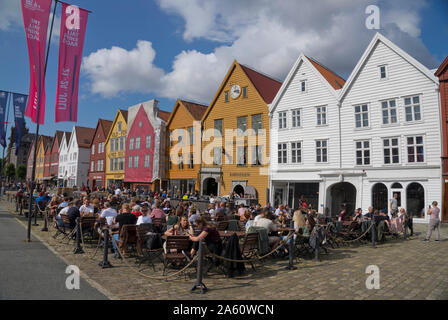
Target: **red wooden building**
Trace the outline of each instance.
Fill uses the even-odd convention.
[[[90,146],[90,156],[89,167],[88,184],[92,191],[97,187],[101,188],[106,186],[105,172],[106,168],[106,158],[105,145],[106,139],[114,121],[99,119],[97,124],[92,142]]]
[[[157,100],[152,100],[147,102],[139,104],[128,109],[128,133],[126,143],[125,172],[125,177],[124,182],[132,188],[159,190],[161,185],[161,180],[164,179],[165,170],[163,158],[166,146],[165,137],[166,123],[170,113],[159,110],[157,106]]]
[[[448,55],[438,69],[435,74],[439,79],[440,97],[441,113],[442,143],[442,167],[443,187],[443,191],[442,216],[442,220],[448,223]]]

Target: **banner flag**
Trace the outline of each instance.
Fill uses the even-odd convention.
[[[88,15],[88,11],[78,7],[61,2],[62,8],[59,53],[58,76],[58,81],[56,99],[55,122],[70,121],[77,122],[78,93],[79,75],[81,63],[83,46]]]
[[[37,115],[38,105],[40,102],[39,117],[39,124],[44,124],[45,106],[45,55],[48,25],[52,0],[21,0],[23,17],[28,48],[30,68],[30,80],[29,97],[25,114],[28,117],[35,123],[37,123]]]
[[[7,107],[9,92],[4,91],[0,91],[0,145],[2,145],[4,149],[6,146],[6,137],[5,122],[5,118]]]
[[[24,113],[27,101],[28,96],[26,95],[21,94],[13,93],[13,106],[15,121],[16,146],[15,150],[16,156],[18,153],[18,151],[21,145],[22,136],[23,134],[25,121],[24,117]]]

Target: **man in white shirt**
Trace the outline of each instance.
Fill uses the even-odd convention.
[[[116,210],[113,208],[111,206],[110,202],[105,202],[105,205],[104,203],[105,208],[102,212],[100,216],[101,218],[105,218],[109,226],[113,224],[114,218],[118,215]]]
[[[268,234],[272,232],[276,232],[277,230],[277,225],[271,220],[265,217],[269,214],[269,209],[265,207],[259,215],[258,214],[259,218],[254,220],[254,226],[261,227],[265,228],[267,230]],[[280,236],[269,236],[269,244],[272,248],[276,247],[276,246],[280,240]]]
[[[115,195],[120,196],[122,192],[121,191],[119,187],[115,190]]]
[[[58,207],[60,208],[64,208],[67,207],[69,202],[68,203],[68,198],[66,197],[64,197],[63,202],[60,203]]]
[[[81,216],[86,215],[92,214],[94,213],[94,209],[92,205],[91,206],[90,201],[89,199],[85,199],[84,202],[84,204],[79,208]]]

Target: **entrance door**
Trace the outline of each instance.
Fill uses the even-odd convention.
[[[214,178],[208,178],[204,180],[203,185],[203,190],[204,190],[203,194],[206,195],[210,195],[212,194],[216,196],[217,194],[218,196],[218,184]]]
[[[233,192],[234,192],[240,196],[240,197],[244,198],[245,196],[245,194],[244,187],[240,185],[236,185],[234,188]]]
[[[386,210],[387,213],[388,211],[388,190],[386,186],[382,183],[378,183],[373,186],[372,191],[372,207],[376,210]]]
[[[344,207],[349,215],[351,215],[354,213],[356,202],[356,188],[350,183],[346,182],[342,182],[334,185],[330,187],[331,189],[330,193],[331,201],[331,215],[334,216],[338,215],[341,209]]]

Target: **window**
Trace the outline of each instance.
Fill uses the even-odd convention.
[[[326,163],[328,159],[327,158],[327,151],[328,153],[327,144],[327,140],[317,140],[316,143],[316,162],[321,163]]]
[[[316,108],[317,118],[317,124],[318,126],[322,125],[326,125],[327,124],[326,111],[326,107],[324,106],[322,107],[318,107]]]
[[[216,119],[215,121],[214,119],[214,124],[215,134],[217,137],[221,137],[222,136],[223,120],[221,119]]]
[[[396,101],[394,100],[389,100],[387,101],[383,101],[382,104],[382,112],[383,124],[394,124],[398,122],[397,115],[396,105]]]
[[[229,91],[225,91],[225,102],[228,102],[229,100]]]
[[[110,170],[112,171],[116,170],[114,168],[114,161],[113,160],[115,159],[111,158],[110,161]]]
[[[362,166],[363,165],[370,165],[370,142],[369,140],[366,140],[362,141],[357,141],[355,142],[356,146],[356,165]]]
[[[189,139],[188,144],[191,145],[194,143],[193,138],[193,129],[192,127],[188,127],[187,130],[188,131],[188,135]]]
[[[117,125],[117,131],[120,132],[122,131],[122,126],[121,122],[118,122]]]
[[[260,132],[261,134],[262,126],[262,118],[261,114],[255,114],[257,115],[252,115],[252,128],[255,134],[258,135]]]
[[[306,92],[306,80],[304,80],[300,82],[300,89],[302,93]]]
[[[95,153],[95,144],[92,144],[92,149],[91,154],[94,155]]]
[[[406,121],[408,122],[413,121],[417,121],[421,120],[421,116],[420,101],[419,96],[414,96],[412,97],[408,97],[404,98],[405,111],[406,117]]]
[[[408,161],[409,163],[424,162],[424,151],[423,140],[423,136],[413,136],[411,137],[407,137],[407,143]]]
[[[137,155],[135,156],[134,157],[134,168],[138,168],[139,166],[139,156]]]
[[[125,138],[124,136],[120,138],[120,151],[124,150],[125,142]]]
[[[387,138],[383,140],[384,164],[396,164],[400,162],[399,159],[399,142],[398,138]]]
[[[299,109],[294,109],[296,110],[292,110],[292,126],[293,128],[297,128],[301,126],[301,110]]]
[[[361,128],[370,126],[369,125],[369,119],[368,108],[367,104],[362,104],[364,105],[359,105],[355,106],[355,124],[356,128]]]
[[[242,98],[247,98],[247,87],[243,87],[242,90]]]
[[[194,168],[194,164],[193,155],[194,154],[190,153],[188,155],[189,162],[188,160],[188,167],[189,169],[193,169]]]
[[[130,138],[129,143],[129,150],[133,150],[134,148],[134,138]]]
[[[213,161],[213,165],[221,165],[222,163],[222,148],[220,147],[214,147]]]
[[[149,149],[151,148],[151,137],[152,139],[151,135],[147,135],[146,138],[146,148]]]
[[[128,168],[132,168],[133,164],[133,158],[134,157],[130,156],[128,158]]]
[[[91,172],[94,172],[95,166],[94,165],[94,161],[91,161]]]
[[[142,122],[140,121],[138,125],[139,125],[139,128],[143,127],[142,126]]]
[[[150,164],[150,154],[146,154],[145,156],[144,163],[144,168],[149,168]]]
[[[287,144],[285,143],[282,143],[278,144],[278,162],[279,164],[283,164],[287,163]]]
[[[171,170],[172,170],[172,161],[171,156],[170,154],[168,161],[168,169]]]
[[[140,137],[136,137],[135,140],[135,149],[138,150],[140,149],[140,145],[141,137],[139,136]]]
[[[102,161],[104,160],[99,160],[97,163],[97,171],[102,171],[103,170],[102,167]]]
[[[262,164],[262,146],[258,145],[256,146],[252,146],[251,149],[251,165],[255,165],[258,166]]]
[[[237,149],[237,166],[243,166],[247,165],[247,147],[245,146],[238,146]]]
[[[381,66],[379,66],[380,78],[381,79],[387,79],[387,66],[385,65]]]
[[[279,129],[285,129],[287,126],[287,113],[285,112],[280,112],[278,113],[279,119]]]
[[[181,154],[179,155],[178,156],[178,169],[183,169],[183,155]]]
[[[183,136],[180,134],[178,137],[178,144],[179,146],[183,146]],[[180,130],[179,131],[180,133]]]
[[[173,130],[170,130],[169,135],[169,145],[170,147],[173,146]]]
[[[238,117],[237,120],[237,135],[240,136],[244,136],[246,135],[247,125],[247,117],[245,116],[241,117]]]
[[[291,163],[301,163],[301,142],[291,142]]]
[[[119,139],[117,138],[113,140],[115,141],[115,147],[115,149],[114,147],[115,151],[117,151],[122,150],[120,149],[119,148]]]

